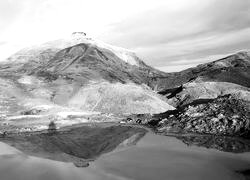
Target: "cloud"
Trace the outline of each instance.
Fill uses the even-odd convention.
[[[167,64],[171,64],[173,62],[177,61],[181,61],[184,59],[190,61],[190,63],[193,63],[193,59],[202,58],[204,59],[203,63],[209,60],[209,56],[221,54],[227,54],[236,52],[245,49],[250,49],[250,28],[242,29],[243,30],[234,31],[226,33],[221,33],[215,34],[211,36],[198,37],[190,39],[174,41],[169,43],[154,45],[155,46],[139,47],[136,49],[138,53],[146,59],[147,59],[149,64],[157,66],[163,66]]]
[[[194,65],[205,62],[210,61],[212,57],[218,57],[223,54],[227,54],[244,49],[250,49],[250,0],[244,0],[156,0],[91,0],[17,0],[6,0],[0,2],[0,37],[1,41],[6,41],[8,45],[0,43],[2,52],[9,49],[13,49],[37,42],[41,42],[61,37],[69,34],[74,31],[84,31],[91,35],[111,44],[127,48],[132,49],[150,65],[157,67]],[[13,43],[16,48],[11,48]]]
[[[174,65],[168,66],[170,65],[166,66],[162,66],[156,67],[156,69],[166,72],[178,72],[188,68],[190,68],[196,66],[193,64],[189,64],[191,65]]]
[[[13,4],[9,1],[0,1],[0,10],[1,14],[0,19],[0,32],[5,30],[9,23],[13,22],[14,19],[18,16],[21,11],[20,5],[19,7],[17,3],[17,6],[13,6]]]
[[[209,62],[223,58],[231,54],[232,53],[227,54],[220,54],[212,55],[201,58],[196,58],[198,59],[192,58],[192,60],[188,59],[184,59],[180,58],[179,59],[175,61],[171,61],[166,65],[160,66],[156,66],[156,68],[162,71],[169,72],[176,72],[181,71],[188,68],[195,67],[196,65]]]
[[[4,45],[8,42],[5,41],[0,41],[0,46]]]
[[[228,32],[246,28],[250,26],[250,1],[220,0],[215,1],[213,0],[204,0],[204,2],[212,2],[203,4],[199,1],[193,1],[197,3],[191,7],[177,11],[169,11],[167,6],[159,7],[150,11],[141,14],[137,16],[134,16],[121,22],[111,25],[111,32],[106,37],[108,41],[112,41],[115,43],[125,44],[131,48],[141,46],[151,46],[155,44],[168,43],[172,41],[190,39],[194,37],[204,36],[204,35],[208,36],[212,34]]]
[[[194,59],[204,59],[212,55],[228,54],[243,49],[250,48],[250,1],[220,0],[205,0],[203,1],[193,1],[193,5],[176,11],[167,11],[167,7],[164,6],[125,20],[119,23],[112,25],[111,30],[112,34],[104,35],[103,39],[111,43],[133,49],[151,65],[156,66],[165,66],[178,61],[180,65],[184,58],[186,64],[194,64]]]

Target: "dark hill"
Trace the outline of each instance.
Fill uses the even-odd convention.
[[[107,49],[101,48],[91,44],[79,44],[74,46],[64,49],[55,54],[53,58],[48,61],[47,63],[32,70],[30,74],[35,74],[42,75],[46,73],[52,74],[55,76],[65,77],[73,79],[78,79],[89,80],[102,79],[106,80],[110,82],[122,82],[120,83],[133,82],[139,84],[146,84],[150,85],[151,80],[154,73],[157,74],[162,75],[165,74],[152,68],[148,66],[136,57],[133,57],[138,60],[139,64],[138,66],[130,64],[124,61],[117,57],[115,53]]]
[[[232,83],[247,87],[250,87],[250,52],[240,52],[229,56],[212,62],[199,65],[195,67],[184,70],[184,71],[168,74],[166,78],[157,78],[165,86],[159,89],[163,90],[170,89],[178,87],[184,84],[194,80],[201,77],[203,81],[229,82]]]

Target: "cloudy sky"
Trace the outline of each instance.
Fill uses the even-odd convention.
[[[63,37],[75,31],[84,31],[90,36],[114,45],[124,47],[134,51],[150,65],[166,71],[176,71],[205,62],[211,61],[237,51],[250,49],[250,0],[0,0],[0,59],[3,59],[19,49],[25,46]]]

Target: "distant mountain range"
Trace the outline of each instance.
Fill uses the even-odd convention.
[[[249,118],[250,86],[250,52],[240,52],[216,61],[196,66],[180,72],[170,73],[166,73],[149,66],[142,61],[135,53],[123,48],[115,47],[90,38],[83,33],[73,33],[72,37],[53,41],[40,45],[24,49],[16,53],[0,64],[0,110],[5,123],[11,123],[10,119],[26,118],[32,115],[39,119],[38,124],[44,121],[48,122],[48,117],[53,116],[59,116],[63,112],[69,115],[85,113],[105,113],[118,115],[141,114],[156,114],[176,111],[184,113],[201,104],[209,104],[213,100],[218,104],[223,97],[226,101],[232,99],[245,106],[246,110],[246,120],[235,112],[237,122],[242,122],[241,131],[247,131],[249,128]],[[224,105],[217,105],[213,111],[218,119],[219,113],[217,108],[224,108]],[[157,119],[157,127],[166,127],[161,124],[164,118]],[[183,120],[179,115],[174,117],[178,120]],[[221,134],[227,134],[227,130],[221,130]],[[212,133],[205,128],[202,132]],[[166,119],[173,113],[167,113]],[[227,115],[223,114],[226,120]],[[191,118],[193,122],[196,118]]]

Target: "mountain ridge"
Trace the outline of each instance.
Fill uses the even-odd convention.
[[[96,116],[100,116],[104,119],[113,119],[107,115],[96,115],[96,113],[112,114],[120,116],[131,114],[156,114],[178,110],[190,104],[200,101],[208,103],[202,99],[213,100],[221,97],[227,101],[229,97],[234,98],[239,102],[246,101],[246,104],[250,102],[250,52],[240,52],[215,61],[203,64],[178,72],[170,73],[166,73],[149,66],[140,59],[135,53],[125,49],[112,46],[92,39],[82,34],[75,33],[73,38],[62,40],[51,41],[42,45],[20,51],[10,57],[8,61],[0,63],[1,80],[0,87],[1,92],[6,94],[3,102],[0,106],[15,107],[19,110],[13,114],[18,117],[12,117],[11,111],[7,110],[3,118],[5,123],[9,123],[11,118],[13,127],[17,121],[12,119],[28,118],[32,115],[38,119],[35,122],[41,123],[44,129],[44,123],[48,123],[49,117],[55,120],[59,125],[67,119],[67,122],[76,123],[80,121],[89,121],[89,118],[100,119]],[[214,107],[218,106],[210,102],[209,106]],[[223,102],[220,100],[213,102],[218,104]],[[112,118],[118,122],[120,118]],[[29,121],[25,126],[31,126]],[[62,117],[63,112],[68,115]],[[236,121],[242,121],[239,117]],[[178,115],[177,119],[182,120]],[[218,111],[215,107],[214,112]],[[248,125],[243,127],[247,129]],[[11,87],[10,91],[7,87]],[[69,117],[77,117],[74,119]]]

